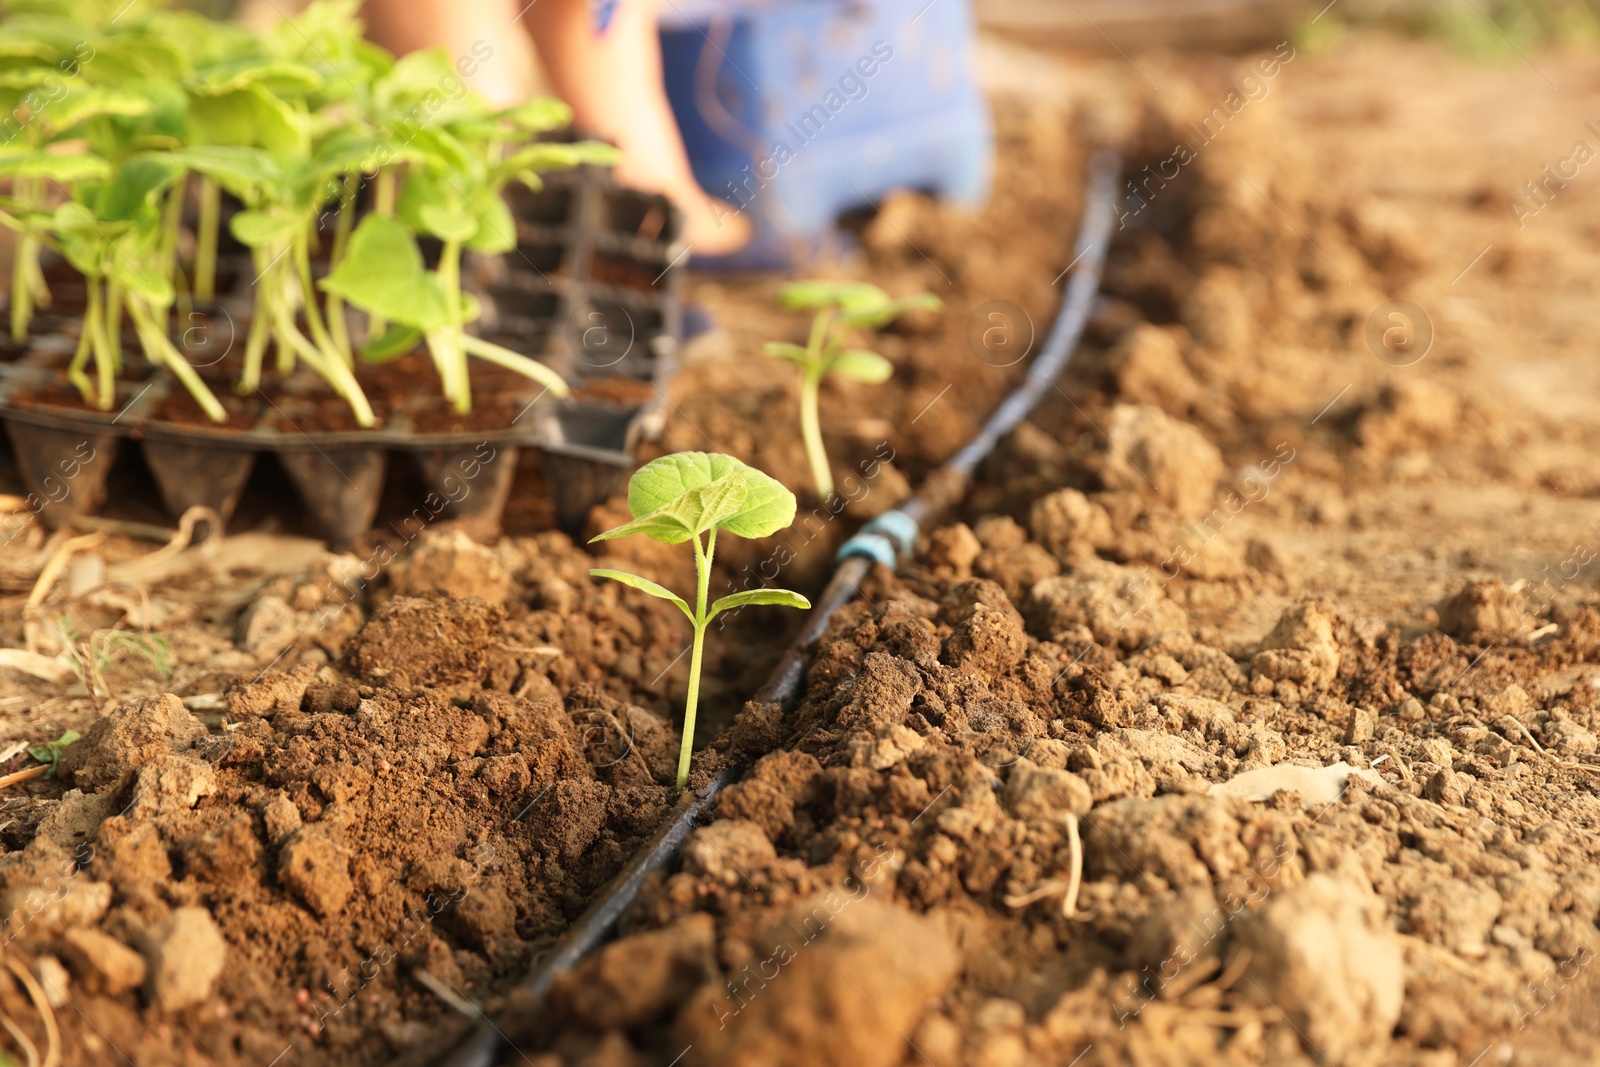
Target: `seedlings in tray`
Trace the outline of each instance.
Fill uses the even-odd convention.
[[[708,592],[717,535],[720,530],[748,539],[768,536],[792,523],[796,509],[795,495],[775,480],[729,456],[688,451],[660,458],[641,467],[628,482],[628,506],[634,520],[595,536],[594,542],[642,533],[665,545],[693,541],[697,575],[695,607],[659,584],[627,572],[597,567],[589,574],[613,580],[676,604],[693,626],[692,658],[677,774],[678,789],[687,785],[694,732],[705,632],[713,617],[724,611],[749,605],[776,605],[808,609],[811,603],[798,593],[781,589],[756,589],[731,594],[708,604]]]
[[[252,309],[236,391],[260,389],[268,351],[285,377],[302,364],[324,379],[366,428],[378,420],[357,379],[347,299],[370,313],[365,360],[380,364],[425,342],[439,372],[445,396],[459,413],[471,410],[468,355],[512,369],[561,396],[568,388],[549,367],[467,332],[479,309],[461,285],[462,252],[502,253],[515,247],[515,224],[500,194],[510,180],[540,188],[539,171],[615,161],[608,145],[541,141],[540,136],[571,123],[570,109],[546,98],[499,111],[461,86],[449,57],[435,49],[397,59],[362,38],[358,0],[318,0],[266,33],[152,5],[86,16],[67,0],[0,5],[0,111],[15,119],[9,144],[0,145],[0,224],[18,233],[10,304],[12,335],[25,342],[34,308],[51,299],[39,260],[41,248],[58,252],[84,276],[87,296],[78,346],[67,373],[89,404],[106,411],[114,405],[123,321],[129,320],[150,363],[170,369],[213,421],[224,422],[227,411],[175,345],[170,312],[214,301],[226,195],[239,202],[227,229],[251,251]],[[377,182],[368,218],[358,226],[359,185],[370,176]],[[418,237],[442,244],[436,269],[428,269]]]
[[[831,374],[875,385],[886,380],[893,374],[893,365],[877,352],[844,346],[858,329],[882,327],[909,310],[941,310],[939,298],[927,292],[895,301],[877,286],[865,282],[813,280],[792,283],[781,289],[780,300],[785,308],[815,311],[806,346],[785,342],[769,342],[763,348],[764,354],[796,363],[801,371],[800,417],[802,437],[818,493],[825,502],[834,495],[834,485],[820,429],[818,404],[821,381]]]
[[[467,360],[469,354],[526,376],[561,397],[569,392],[564,381],[544,364],[466,332],[465,326],[478,315],[477,303],[461,290],[461,260],[464,249],[489,254],[511,251],[516,245],[516,225],[501,194],[506,184],[516,179],[536,190],[542,187],[537,171],[614,162],[616,150],[600,143],[534,143],[505,154],[505,147],[570,122],[570,111],[554,101],[536,101],[495,113],[464,113],[454,120],[410,131],[410,149],[416,157],[399,196],[396,219],[373,213],[360,223],[338,268],[322,281],[322,288],[392,324],[388,333],[363,351],[368,360],[379,361],[405,353],[421,338],[425,341],[448,398],[458,413],[472,410]],[[437,238],[442,246],[436,271],[426,271],[415,235]]]

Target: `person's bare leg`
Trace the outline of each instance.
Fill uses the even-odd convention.
[[[398,55],[429,47],[442,48],[456,65],[467,86],[501,108],[524,101],[529,93],[529,60],[525,42],[511,31],[520,2],[513,6],[513,0],[369,0],[361,10],[371,39]],[[487,47],[490,58],[480,59]]]
[[[585,0],[535,0],[520,17],[532,34],[556,95],[572,105],[578,127],[615,142],[623,155],[616,171],[619,182],[664,194],[679,204],[686,216],[685,238],[695,251],[709,255],[731,252],[747,242],[751,233],[748,220],[722,200],[712,198],[696,183],[665,91],[654,0],[618,0],[610,25],[602,34],[594,30]]]

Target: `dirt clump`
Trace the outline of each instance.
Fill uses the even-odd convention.
[[[607,945],[558,981],[551,997],[555,1010],[599,1031],[658,1023],[670,1017],[702,984],[712,980],[716,973],[714,921],[708,914],[693,914],[668,927]]]
[[[1512,639],[1531,629],[1525,599],[1499,579],[1469,580],[1439,606],[1439,624],[1441,630],[1462,642],[1476,644]]]
[[[905,1034],[915,1026],[927,1001],[946,992],[960,968],[960,955],[948,937],[931,922],[898,908],[839,891],[803,900],[755,937],[748,949],[756,964],[749,978],[703,986],[680,1015],[676,1036],[698,1048],[707,1063],[796,1065],[826,1062],[888,1067],[899,1062],[907,1049]]]
[[[117,939],[93,929],[78,928],[66,931],[61,940],[63,958],[77,978],[89,992],[116,996],[139,987],[145,982],[148,968],[143,956]]]
[[[1251,661],[1252,674],[1267,683],[1266,691],[1271,691],[1271,683],[1289,682],[1304,688],[1323,689],[1337,677],[1340,661],[1340,649],[1334,637],[1332,616],[1316,604],[1300,604],[1285,612],[1278,623],[1262,642],[1261,647]]]
[[[1101,455],[1100,475],[1107,489],[1149,493],[1181,519],[1193,518],[1208,511],[1217,482],[1225,469],[1220,451],[1201,431],[1153,406],[1121,404],[1110,410],[1106,430],[1107,451]]]
[[[226,965],[228,947],[210,912],[202,907],[186,906],[177,908],[147,935],[148,978],[147,990],[151,1004],[164,1011],[175,1011],[198,1004],[209,998]]]
[[[268,1062],[289,1046],[315,1061],[383,1062],[410,1045],[426,1021],[448,1017],[426,981],[449,981],[469,996],[495,996],[495,984],[521,973],[535,944],[558,933],[667,811],[674,737],[650,712],[585,686],[562,689],[534,668],[549,656],[496,649],[523,640],[501,607],[484,601],[396,596],[380,606],[350,644],[350,675],[328,661],[241,679],[227,691],[231,719],[210,729],[174,696],[142,698],[115,707],[66,752],[60,773],[75,789],[40,807],[45,834],[0,860],[0,905],[11,909],[15,950],[60,957],[74,975],[73,998],[117,1048],[136,1046],[151,1019],[208,1020],[190,1039],[213,1060]],[[116,1056],[89,1031],[70,1031],[67,1061],[89,1063]]]
[[[491,604],[502,604],[511,592],[512,584],[508,570],[494,550],[476,543],[460,529],[451,529],[445,532],[424,534],[419,545],[395,563],[390,572],[391,587],[396,596],[448,597],[454,599],[479,598]]]
[[[1120,340],[1106,356],[1105,363],[1114,380],[1117,393],[1131,403],[1152,405],[1179,418],[1185,417],[1201,395],[1201,388],[1184,359],[1185,332],[1182,328],[1160,327],[1140,322]]]
[[[1070,566],[1093,555],[1093,551],[1107,546],[1114,540],[1110,515],[1103,506],[1093,501],[1078,489],[1064,488],[1040,498],[1030,509],[1028,526],[1032,539],[1052,554],[1064,566]]]
[[[206,727],[188,711],[176,696],[165,695],[152,698],[141,698],[123,713],[100,720],[89,730],[82,743],[69,748],[62,759],[62,770],[82,786],[100,792],[113,792],[128,781],[136,770],[156,757],[186,751],[207,735]]]
[[[380,608],[351,644],[348,663],[363,680],[435,687],[478,683],[490,658],[492,643],[503,617],[499,609],[482,599],[453,600],[419,597],[397,597]]]
[[[1391,1034],[1400,1017],[1406,979],[1403,954],[1396,938],[1383,926],[1381,902],[1363,887],[1326,874],[1313,874],[1303,884],[1286,889],[1259,910],[1240,917],[1234,936],[1237,949],[1251,953],[1244,977],[1248,986],[1269,1011],[1281,1011],[1303,1032],[1306,1043],[1332,1065],[1386,1063]]]
[[[354,887],[349,877],[350,855],[332,837],[325,826],[318,825],[296,829],[280,847],[277,874],[278,881],[303,901],[320,917],[326,918],[340,914]]]

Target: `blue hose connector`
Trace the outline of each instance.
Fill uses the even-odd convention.
[[[866,524],[840,547],[836,558],[841,561],[854,556],[865,556],[892,569],[897,567],[899,559],[911,556],[915,551],[919,534],[919,524],[900,509],[891,509]]]

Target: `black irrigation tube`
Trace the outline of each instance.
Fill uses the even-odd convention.
[[[1101,151],[1091,158],[1084,213],[1061,310],[1044,345],[1021,384],[995,410],[976,437],[928,477],[917,494],[901,506],[870,522],[839,549],[840,565],[807,616],[807,622],[753,700],[788,707],[797,695],[804,676],[803,649],[825,634],[832,613],[861,594],[859,587],[876,562],[892,567],[914,551],[921,523],[956,503],[964,493],[974,471],[1002,437],[1017,427],[1061,374],[1075,349],[1092,310],[1112,231],[1120,160],[1113,152]],[[634,901],[648,874],[665,867],[721,790],[739,777],[743,769],[728,765],[693,795],[680,801],[676,814],[633,858],[564,935],[556,952],[540,961],[517,990],[520,1011],[544,998],[557,978],[603,942]],[[502,1028],[486,1016],[443,1063],[443,1067],[492,1067],[505,1039]]]

